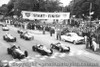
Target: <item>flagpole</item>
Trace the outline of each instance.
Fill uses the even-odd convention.
[[[91,20],[91,15],[92,7],[92,3],[90,3],[89,15],[90,15],[90,22]]]

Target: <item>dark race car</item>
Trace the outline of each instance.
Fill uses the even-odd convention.
[[[52,49],[48,49],[44,46],[40,44],[36,45],[35,44],[32,48],[33,51],[38,52],[42,55],[52,56],[51,55],[53,54],[53,50]]]
[[[16,37],[11,36],[13,35],[7,34],[3,36],[3,39],[8,42],[16,42]]]
[[[69,52],[70,51],[70,47],[62,45],[61,43],[54,43],[56,44],[51,43],[51,45],[50,45],[52,49],[56,49],[61,52]]]
[[[9,55],[10,55],[15,59],[23,59],[28,56],[28,52],[26,51],[24,51],[24,52],[20,50],[20,47],[16,47],[14,44],[11,48],[7,48],[7,51]]]
[[[20,38],[22,38],[26,40],[33,40],[34,38],[34,36],[27,32],[20,34]]]

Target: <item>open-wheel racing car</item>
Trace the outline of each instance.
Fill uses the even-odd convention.
[[[24,52],[19,49],[21,48],[14,45],[10,48],[7,48],[7,51],[9,55],[10,55],[15,59],[23,59],[28,56],[28,52],[26,51],[24,51]]]
[[[20,33],[20,38],[22,38],[26,40],[33,40],[34,38],[35,37],[28,32],[26,32],[21,34]]]
[[[58,42],[58,43],[53,44],[52,42],[50,46],[52,49],[56,49],[61,52],[69,52],[70,51],[70,47],[66,46],[65,46],[62,44]]]
[[[53,54],[53,50],[51,49],[47,49],[44,45],[38,44],[36,46],[35,44],[32,48],[32,50],[38,52],[42,55],[52,56],[51,55]]]
[[[16,42],[16,37],[14,37],[10,34],[5,34],[3,37],[4,40],[8,42]]]

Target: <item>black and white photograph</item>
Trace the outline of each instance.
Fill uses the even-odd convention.
[[[0,0],[0,67],[100,67],[100,0]]]

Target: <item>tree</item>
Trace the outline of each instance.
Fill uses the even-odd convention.
[[[6,15],[8,11],[7,5],[5,4],[3,4],[0,8],[0,13]]]
[[[84,13],[84,16],[89,16],[90,8],[90,3],[92,3],[92,7],[91,12],[95,12],[94,13],[92,16],[94,20],[95,18],[100,17],[99,15],[100,15],[99,13],[100,9],[99,10],[100,6],[100,0],[80,0],[78,1],[73,3],[71,8],[74,8],[72,9],[71,10],[71,14],[77,15],[77,17],[81,16],[82,17]]]

